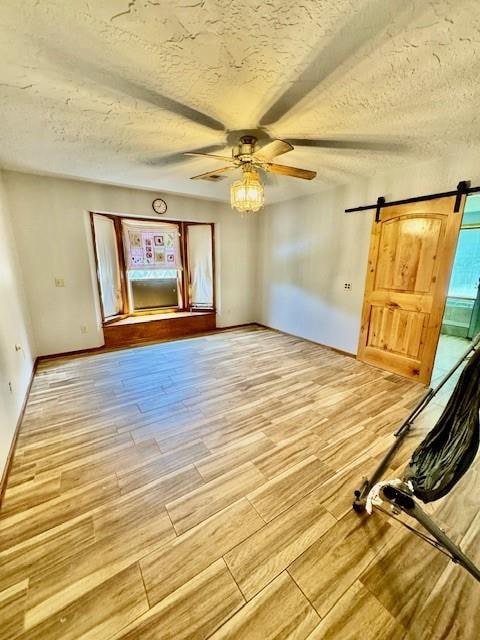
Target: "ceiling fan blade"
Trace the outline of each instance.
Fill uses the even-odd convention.
[[[283,140],[276,139],[266,145],[254,153],[252,157],[256,160],[264,162],[268,162],[277,156],[288,152],[293,150],[293,147],[290,143]]]
[[[389,141],[385,141],[345,139],[340,140],[330,139],[306,139],[298,138],[289,140],[292,144],[298,147],[308,147],[334,149],[359,150],[392,152],[406,150],[406,145]]]
[[[167,154],[154,158],[150,158],[144,161],[145,164],[152,166],[166,166],[183,162],[186,160],[185,156],[185,152],[174,152],[176,153]],[[197,149],[194,153],[207,153],[211,151],[219,151],[225,148],[225,144],[213,144],[215,145],[210,145]]]
[[[190,179],[194,180],[199,179],[208,179],[218,175],[225,172],[237,168],[234,166],[228,166],[226,167],[218,168],[218,169],[207,172],[191,177]]]
[[[268,172],[294,177],[309,180],[311,180],[316,177],[317,173],[314,171],[307,170],[294,167],[277,164],[268,163],[265,168]]]
[[[185,152],[184,155],[191,156],[198,156],[205,157],[222,160],[226,161],[233,162],[236,160],[232,157],[221,155],[212,154],[200,152]]]

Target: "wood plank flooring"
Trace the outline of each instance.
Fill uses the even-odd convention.
[[[97,354],[41,362],[32,387],[0,516],[0,637],[4,640],[212,639],[467,640],[479,638],[480,587],[468,574],[380,512],[364,519],[351,512],[352,491],[371,470],[391,442],[393,430],[423,391],[422,387],[312,343],[254,326],[195,338]],[[480,523],[477,493],[479,465],[473,466],[452,495],[431,506],[447,530],[479,560]],[[426,412],[392,464],[392,478],[441,411],[442,398]]]

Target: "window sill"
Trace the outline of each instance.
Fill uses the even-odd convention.
[[[215,311],[206,310],[206,311],[185,312],[153,313],[131,316],[110,322],[103,326],[110,327],[137,324],[141,324],[156,321],[169,320],[182,318],[193,317],[215,314]]]

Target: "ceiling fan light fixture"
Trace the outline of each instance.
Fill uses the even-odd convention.
[[[231,198],[231,208],[243,213],[257,212],[264,206],[264,187],[257,172],[250,167],[244,167],[242,179],[235,181],[231,186],[230,194]]]

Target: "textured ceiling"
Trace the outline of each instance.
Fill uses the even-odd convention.
[[[316,191],[401,164],[409,163],[479,144],[480,3],[476,0],[426,1],[390,0],[275,0],[139,0],[65,1],[1,0],[0,11],[0,165],[6,168],[48,173],[226,200],[231,179],[216,183],[189,180],[189,176],[222,166],[209,159],[185,158],[181,152],[207,147],[218,151],[237,138],[237,131],[255,129],[264,137],[324,139],[334,147],[299,147],[278,161],[318,171],[318,178],[310,182],[269,175],[266,182],[268,202]]]

